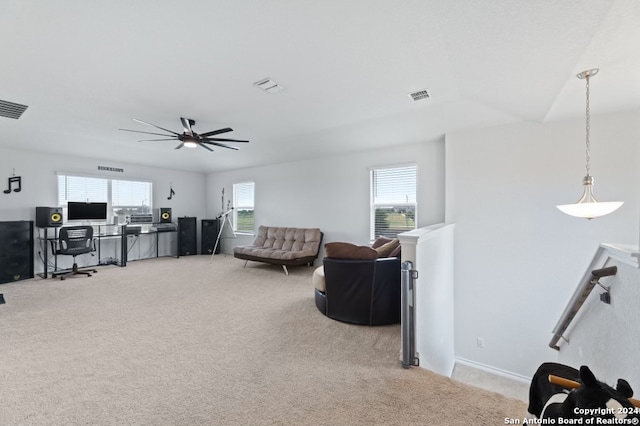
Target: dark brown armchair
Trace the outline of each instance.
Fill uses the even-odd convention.
[[[401,312],[401,261],[399,257],[376,257],[376,251],[367,247],[354,247],[357,252],[353,257],[370,257],[357,259],[349,258],[325,257],[323,261],[324,282],[321,288],[315,288],[315,301],[317,309],[330,318],[349,323],[368,325],[379,325],[399,323]],[[328,256],[333,255],[328,243],[325,247]],[[348,245],[341,243],[341,254]]]

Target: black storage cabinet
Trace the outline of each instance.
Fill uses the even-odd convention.
[[[34,277],[34,258],[33,221],[13,221],[11,222],[0,222],[0,284],[22,280]]]

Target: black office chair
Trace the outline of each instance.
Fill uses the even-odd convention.
[[[91,276],[91,272],[97,273],[97,270],[88,268],[80,270],[76,262],[76,255],[89,253],[95,250],[95,244],[93,238],[93,226],[75,226],[71,227],[62,227],[59,232],[58,243],[56,254],[73,256],[73,266],[71,272],[61,273],[54,273],[53,276],[59,276],[63,281],[67,276],[81,274]]]

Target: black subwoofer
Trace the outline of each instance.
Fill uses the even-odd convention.
[[[34,277],[33,221],[13,221],[11,222],[0,222],[0,283],[7,283],[26,279]]]
[[[36,227],[58,227],[63,225],[62,209],[58,207],[36,207]]]
[[[215,245],[218,237],[219,227],[219,223],[218,219],[203,219],[201,222],[201,254],[212,254]],[[216,248],[215,253],[218,254],[220,253],[220,242],[218,242],[218,246]]]
[[[178,220],[178,256],[197,255],[197,242],[196,221],[196,217],[180,217]]]

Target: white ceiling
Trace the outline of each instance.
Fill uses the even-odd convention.
[[[640,107],[640,54],[640,0],[290,0],[113,0],[101,2],[74,0],[3,0],[0,4],[0,99],[30,106],[20,119],[0,118],[0,146],[95,157],[117,164],[122,162],[206,172],[334,154],[358,149],[426,141],[457,130],[523,120],[541,122],[584,115],[584,82],[574,76],[585,69],[601,68],[591,83],[592,114]],[[121,128],[155,131],[130,119],[135,118],[181,132],[180,116],[195,119],[198,133],[227,127],[235,129],[224,137],[250,140],[250,144],[237,144],[239,152],[218,148],[212,153],[200,148],[175,150],[176,142],[136,142],[146,136],[117,130]],[[286,89],[276,95],[263,92],[252,84],[268,76]],[[414,103],[406,94],[427,87],[432,98]]]

